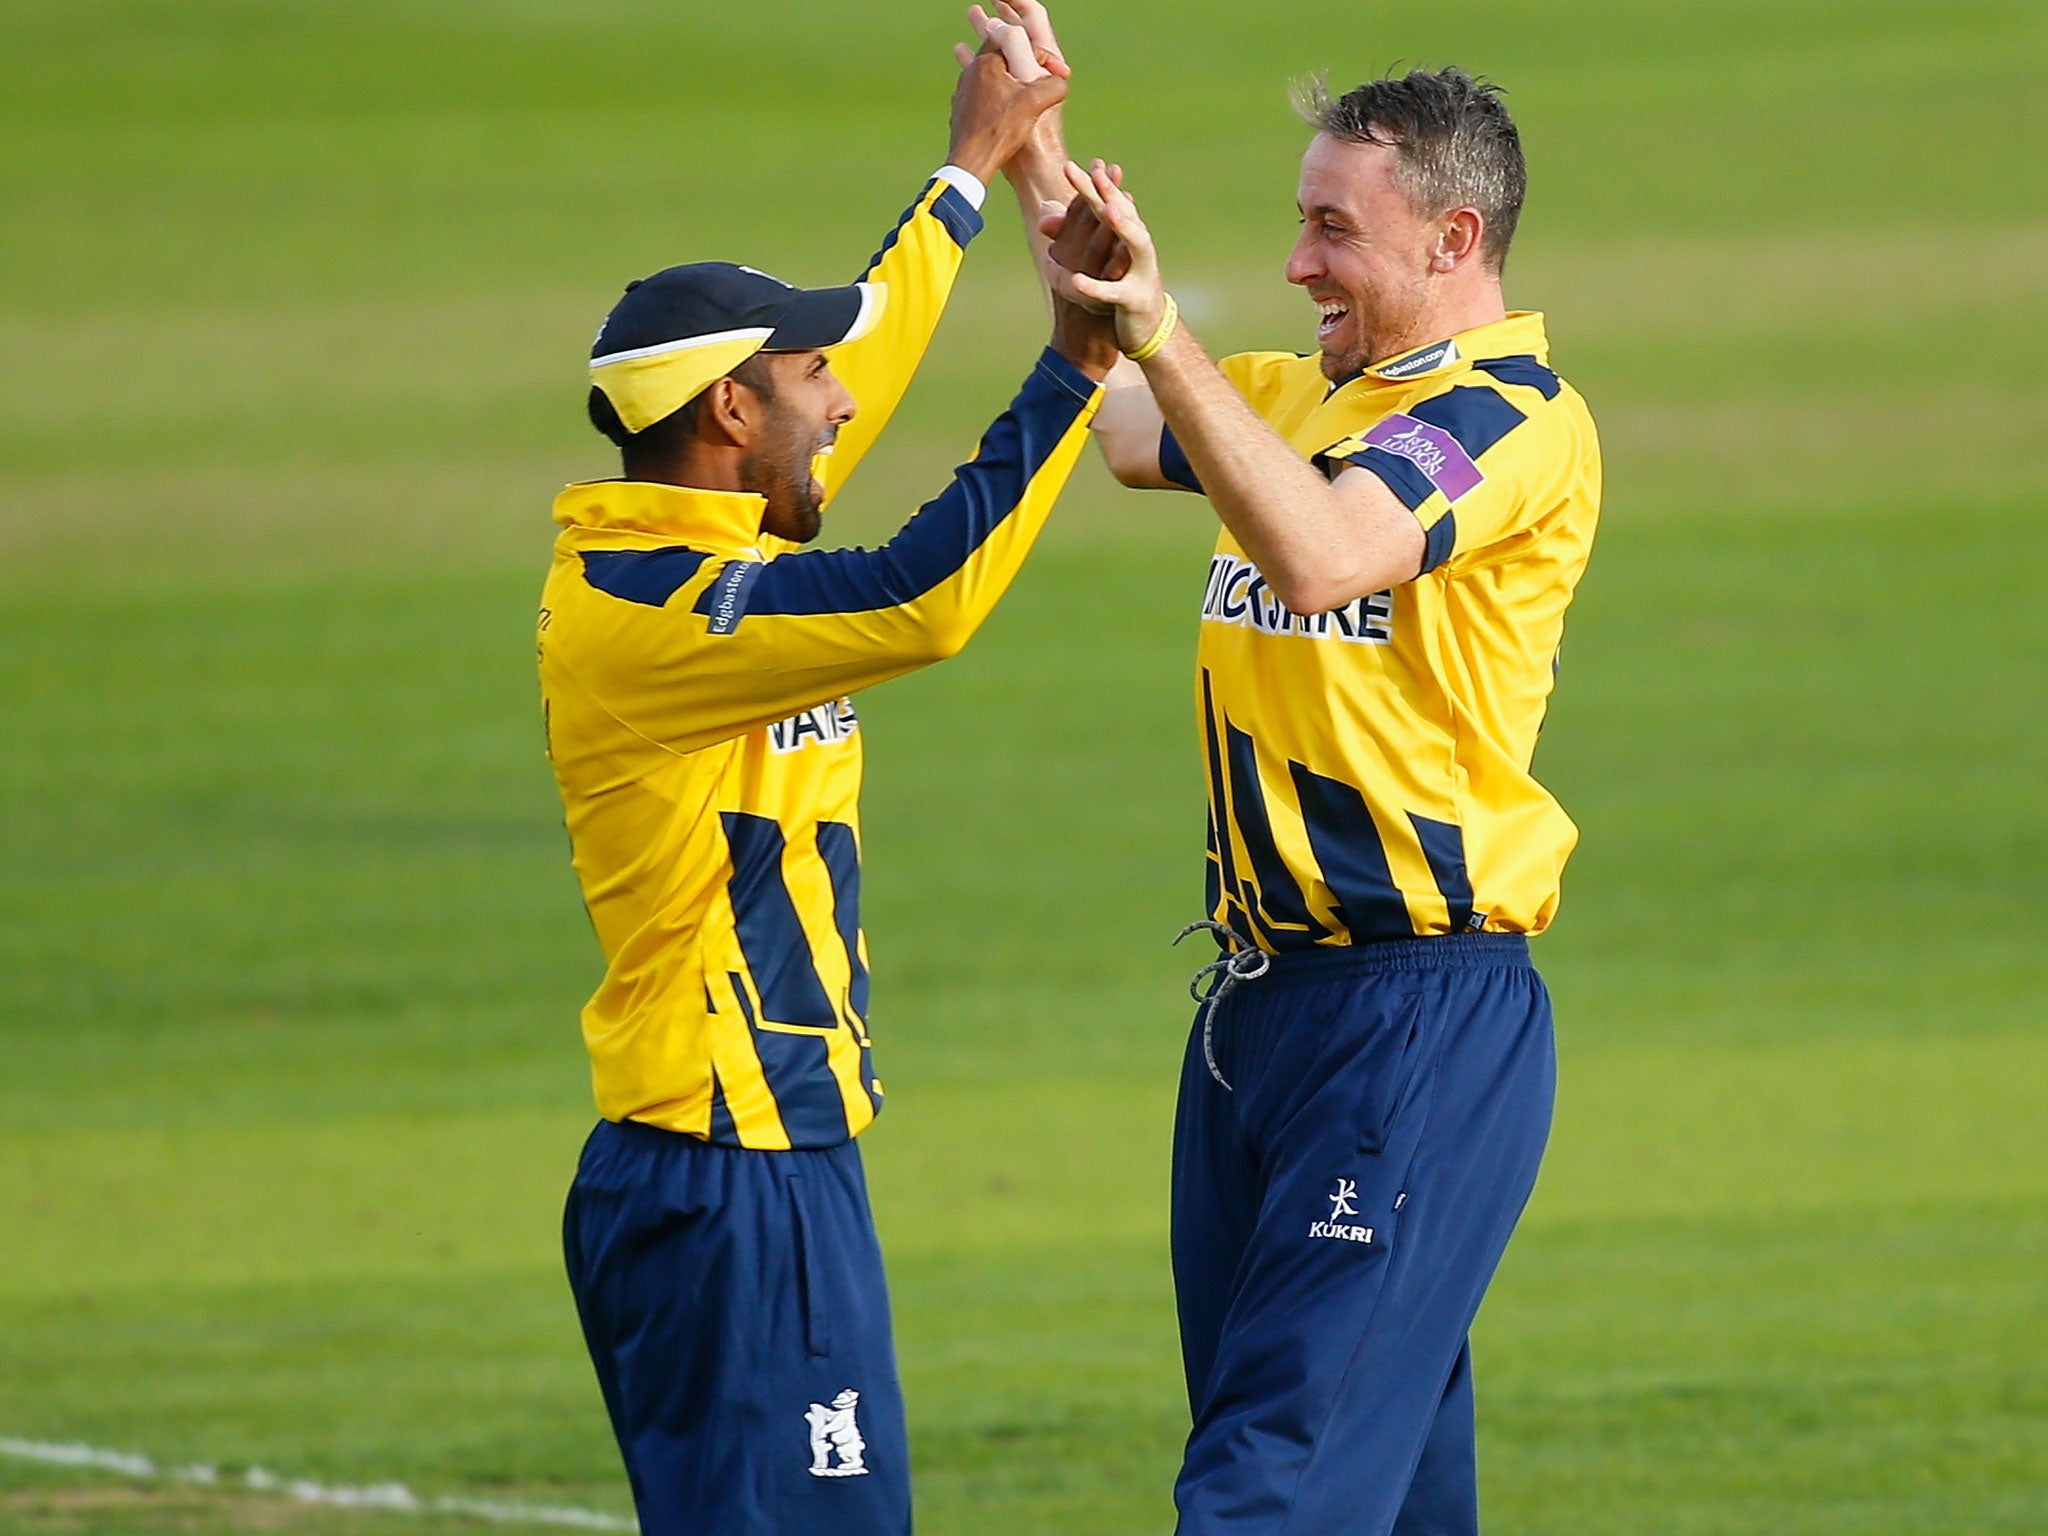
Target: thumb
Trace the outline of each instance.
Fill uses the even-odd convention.
[[[1111,186],[1108,195],[1103,197],[1100,213],[1104,223],[1121,238],[1135,246],[1140,240],[1149,243],[1149,231],[1138,211],[1134,198],[1119,187]]]
[[[1067,281],[1076,292],[1086,299],[1102,304],[1114,304],[1122,295],[1118,284],[1094,278],[1084,274],[1075,273],[1069,275]]]
[[[1032,83],[1047,73],[1038,60],[1027,35],[1021,27],[1000,23],[991,29],[990,40],[999,50],[1011,75],[1021,83]]]
[[[1055,74],[1047,74],[1023,86],[1021,93],[1022,104],[1035,116],[1040,115],[1058,105],[1065,99],[1069,91],[1068,81]]]

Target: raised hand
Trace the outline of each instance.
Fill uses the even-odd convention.
[[[1037,70],[1070,79],[1071,71],[1051,25],[1049,14],[1040,0],[996,0],[995,15],[978,4],[971,7],[967,17],[984,50],[1000,51],[1019,79],[1033,79]],[[1061,168],[1068,158],[1059,108],[1044,113],[1018,154],[1004,166],[1027,211],[1038,202],[1064,192]],[[963,64],[973,51],[964,46],[955,49]]]
[[[1166,314],[1167,304],[1156,248],[1131,196],[1122,188],[1122,170],[1097,159],[1088,171],[1069,161],[1065,175],[1076,196],[1067,210],[1057,215],[1048,213],[1040,229],[1053,239],[1053,286],[1058,297],[1099,312],[1105,308],[1115,311],[1119,343],[1127,352],[1140,347],[1158,332]]]
[[[1112,282],[1123,277],[1129,268],[1129,251],[1084,199],[1077,196],[1065,210],[1055,203],[1047,203],[1041,231],[1050,239],[1050,270],[1056,273],[1081,273]],[[1107,378],[1121,351],[1114,306],[1082,299],[1056,281],[1049,283],[1054,315],[1054,346],[1095,377]]]
[[[976,23],[976,31],[983,44],[979,50],[966,44],[955,44],[954,54],[963,69],[970,68],[977,56],[993,53],[1001,55],[1012,75],[1022,83],[1030,83],[1050,73],[1035,58],[1026,36],[1021,30],[984,19]]]
[[[1074,73],[1067,67],[1067,56],[1053,33],[1053,16],[1036,0],[995,0],[995,15],[978,6],[967,7],[967,21],[984,45],[995,45],[1011,55],[1005,40],[1009,33],[1021,33],[1036,65],[1045,72],[1066,78]],[[965,64],[970,50],[964,45],[953,50],[955,55]],[[1012,73],[1019,69],[1016,57],[1010,57]]]
[[[1027,38],[1020,29],[1008,28],[1009,36],[985,46],[979,54],[963,48],[962,73],[952,101],[952,138],[948,161],[986,181],[1011,161],[1031,136],[1040,118],[1058,105],[1068,92],[1065,76],[1040,67],[1030,52]],[[1019,67],[1032,77],[1026,81],[1017,74]]]
[[[1103,221],[1088,201],[1078,195],[1065,207],[1050,202],[1042,205],[1041,232],[1050,240],[1049,256],[1053,264],[1067,272],[1114,283],[1126,277],[1132,263],[1129,249]],[[1113,305],[1083,300],[1082,307],[1101,314],[1111,313]],[[1121,179],[1120,167],[1111,167],[1112,178]]]

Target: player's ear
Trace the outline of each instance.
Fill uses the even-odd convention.
[[[1483,216],[1478,209],[1467,206],[1454,209],[1447,215],[1438,235],[1431,257],[1432,270],[1442,273],[1453,271],[1478,254],[1483,238],[1485,223]]]
[[[709,441],[728,445],[746,446],[750,441],[758,415],[758,397],[739,380],[727,375],[715,381],[707,389],[700,417],[701,429]]]

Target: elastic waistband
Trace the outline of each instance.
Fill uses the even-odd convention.
[[[764,1158],[769,1161],[843,1156],[853,1151],[856,1142],[850,1136],[825,1145],[765,1149],[745,1147],[734,1142],[681,1132],[629,1118],[621,1120],[599,1119],[591,1134],[591,1142],[605,1141],[652,1155],[699,1156],[707,1159],[736,1158],[743,1161]]]
[[[1527,938],[1520,934],[1452,934],[1343,946],[1322,946],[1272,955],[1267,981],[1319,977],[1340,973],[1460,969],[1471,967],[1527,967],[1531,963]]]

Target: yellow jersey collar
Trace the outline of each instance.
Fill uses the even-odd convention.
[[[564,527],[668,535],[714,549],[748,550],[760,546],[766,498],[752,493],[714,491],[659,483],[619,480],[603,480],[570,484],[555,498],[553,519]]]
[[[1532,355],[1540,362],[1548,362],[1548,345],[1542,313],[1517,310],[1502,319],[1410,351],[1367,368],[1358,378],[1401,385],[1445,372],[1471,362],[1507,356]]]

